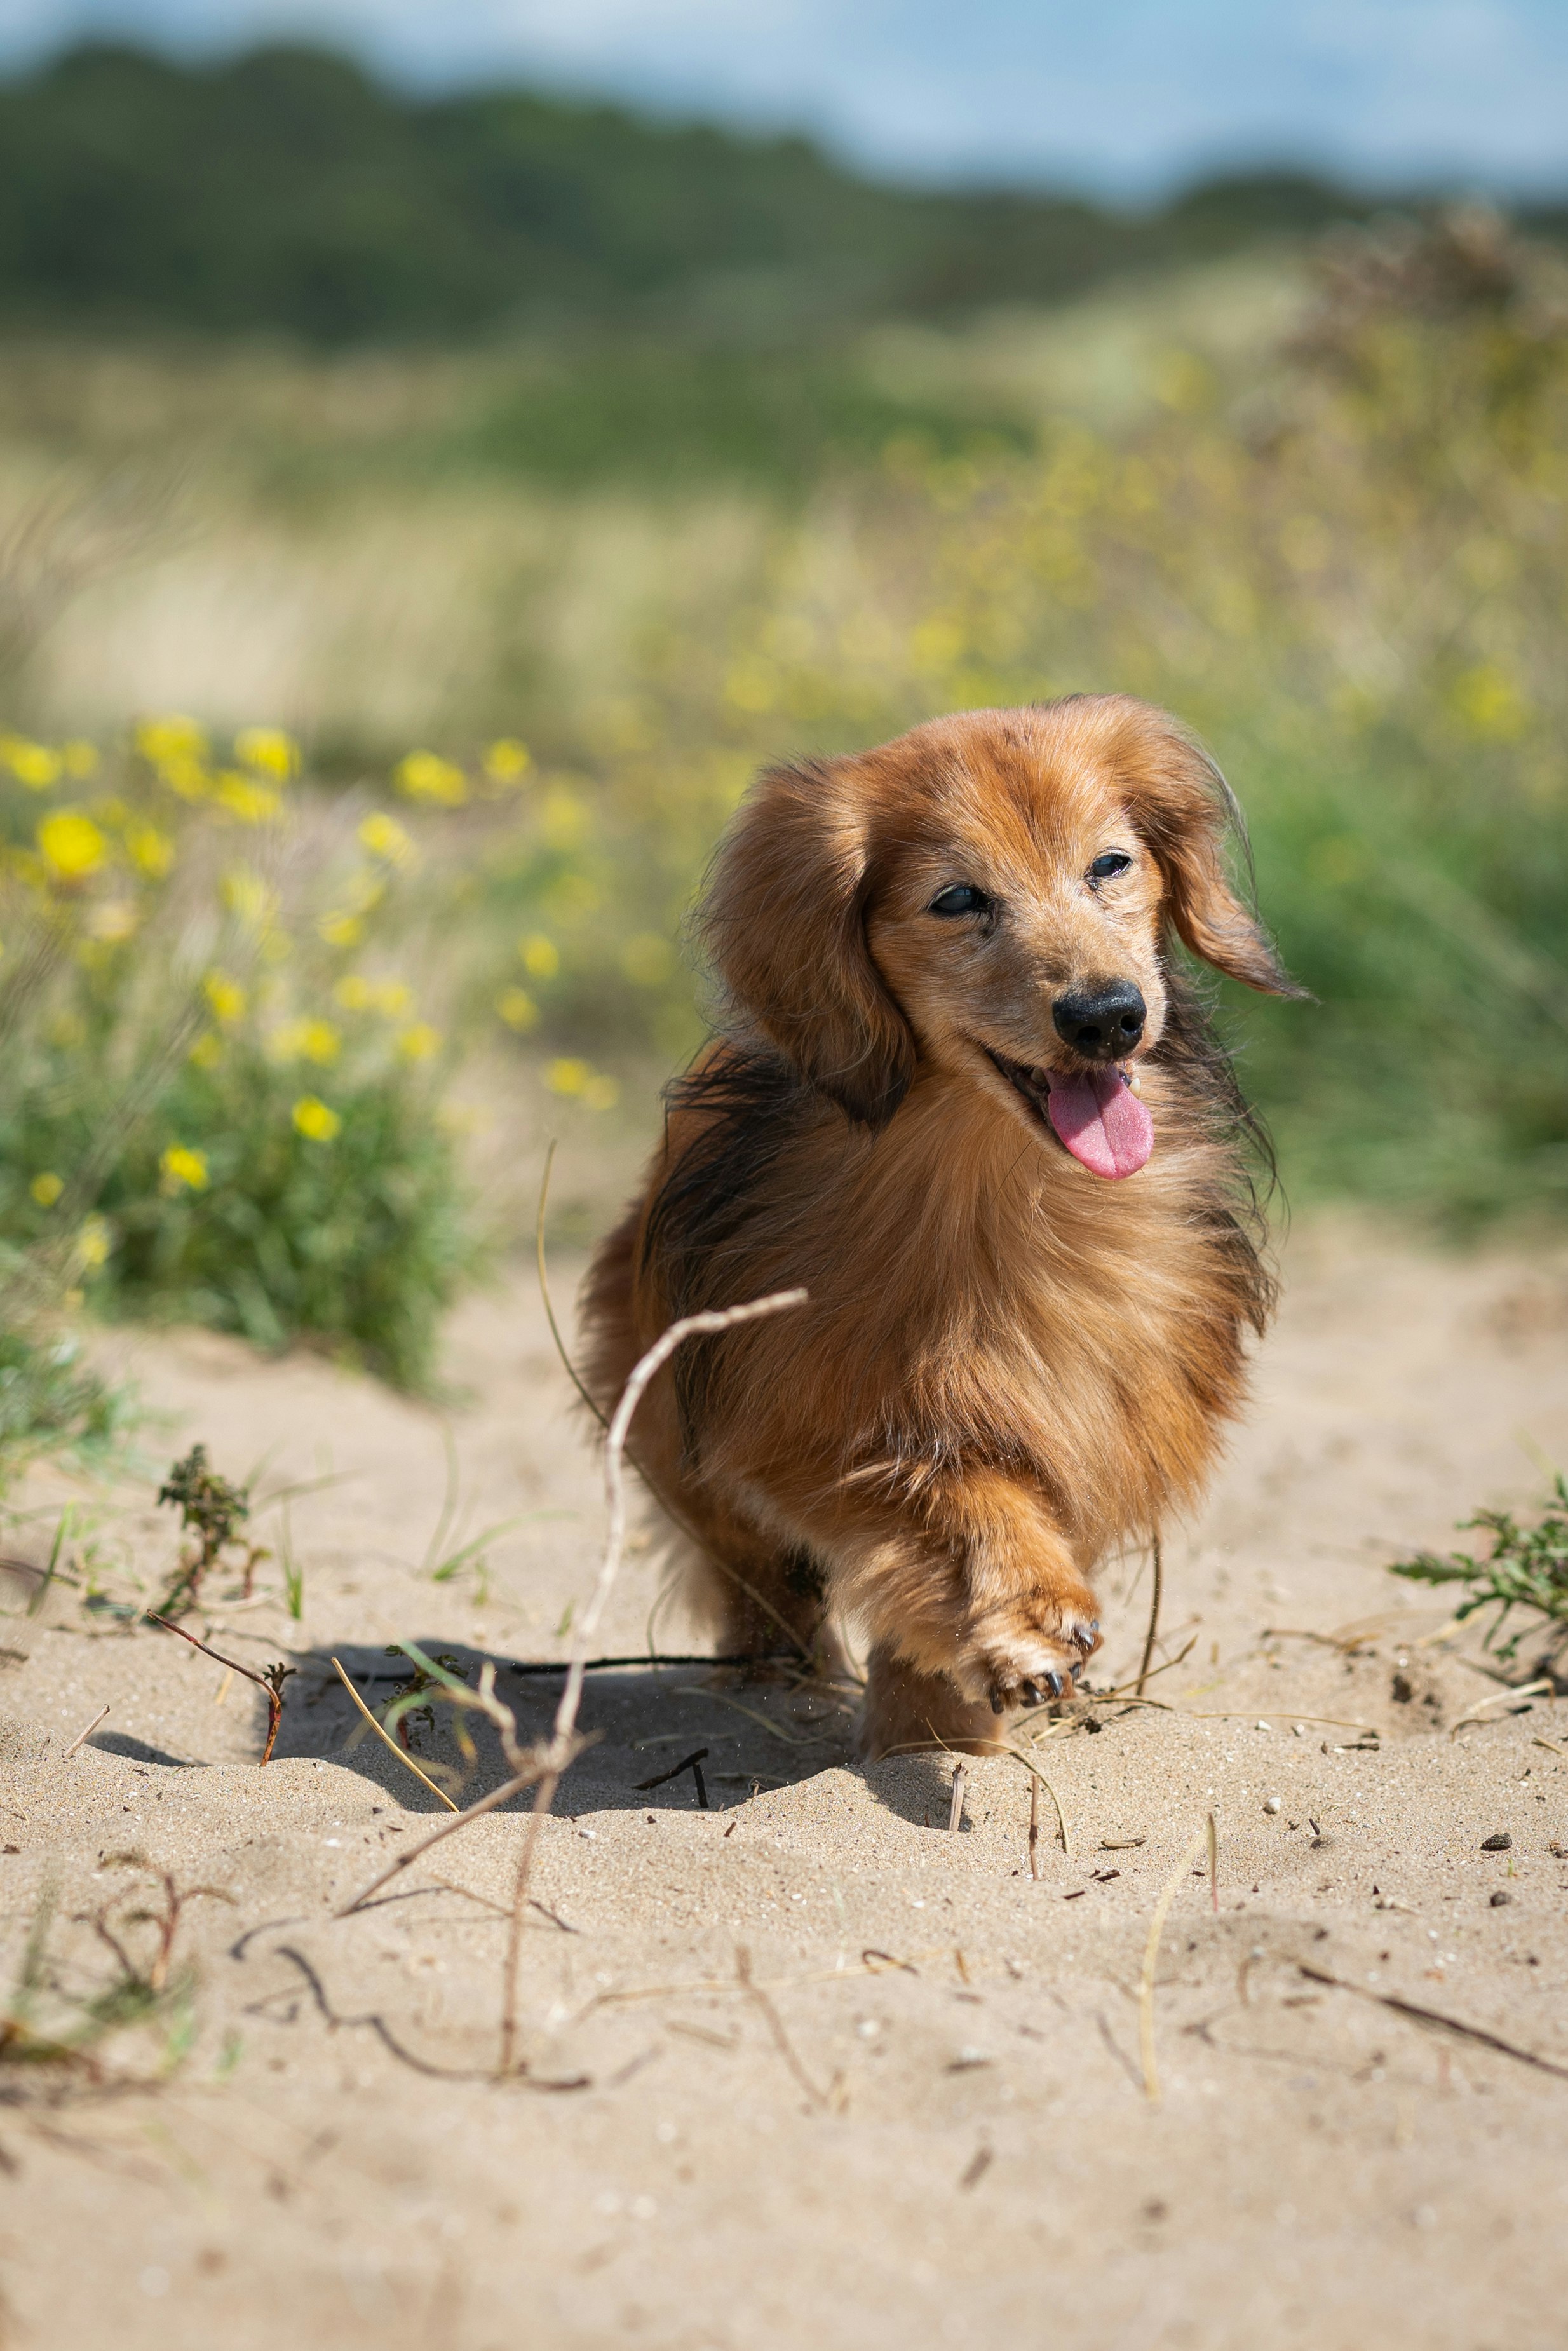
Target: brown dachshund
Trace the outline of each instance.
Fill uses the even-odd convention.
[[[635,1434],[638,1466],[697,1549],[692,1588],[725,1652],[776,1651],[782,1628],[810,1645],[836,1609],[871,1642],[862,1749],[995,1743],[994,1714],[1061,1692],[1101,1640],[1092,1573],[1111,1548],[1149,1539],[1166,1512],[1197,1497],[1244,1392],[1246,1332],[1264,1328],[1273,1292],[1258,1248],[1242,1140],[1249,1120],[1226,1061],[1172,955],[1172,933],[1201,961],[1263,992],[1298,994],[1227,878],[1223,848],[1239,813],[1214,764],[1170,716],[1127,696],[1076,696],[1048,705],[939,719],[870,753],[765,773],[718,850],[700,926],[729,1007],[723,1031],[672,1092],[665,1134],[642,1195],[596,1253],[583,1306],[589,1387],[610,1408],[637,1357],[674,1317],[800,1284],[807,1305],[688,1345],[649,1391]]]

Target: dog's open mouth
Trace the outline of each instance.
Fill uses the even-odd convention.
[[[1098,1176],[1113,1181],[1135,1174],[1145,1165],[1153,1149],[1154,1129],[1148,1112],[1131,1086],[1126,1071],[1121,1065],[1104,1065],[1077,1075],[1051,1071],[1015,1062],[988,1047],[988,1058],[1040,1123],[1048,1124],[1069,1153]]]

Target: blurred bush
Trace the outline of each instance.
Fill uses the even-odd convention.
[[[696,1035],[685,970],[660,953],[714,835],[758,762],[794,750],[847,749],[949,707],[1025,701],[1076,690],[1128,689],[1172,705],[1216,747],[1249,810],[1263,909],[1317,1007],[1273,1007],[1233,994],[1224,1015],[1280,1142],[1290,1192],[1394,1203],[1462,1228],[1499,1214],[1568,1207],[1567,684],[1561,654],[1568,586],[1568,288],[1557,257],[1518,240],[1490,214],[1460,213],[1341,238],[1321,258],[1313,308],[1270,368],[1237,377],[1176,349],[1163,360],[1153,413],[1116,437],[1059,420],[1026,455],[995,443],[952,456],[914,433],[891,441],[870,474],[837,476],[804,515],[779,520],[745,599],[643,635],[641,676],[601,724],[594,789],[573,789],[490,856],[483,888],[492,908],[547,918],[560,972],[537,994],[542,1034],[555,1043],[676,1052]]]
[[[405,1386],[429,1378],[436,1316],[476,1255],[454,1135],[440,1106],[452,1051],[394,967],[408,944],[419,853],[411,828],[385,809],[301,799],[296,746],[272,728],[246,729],[221,760],[193,721],[166,718],[143,724],[122,751],[0,737],[0,821],[6,841],[0,888],[0,1021],[9,1080],[0,1108],[0,1270],[6,1319],[23,1336],[65,1289],[103,1311],[193,1319],[275,1346],[302,1337],[328,1343]]]
[[[1004,337],[975,332],[860,355],[866,380],[902,384],[893,407],[815,398],[810,351],[783,385],[670,351],[614,387],[612,353],[562,348],[506,402],[495,370],[269,367],[46,354],[34,386],[50,420],[167,410],[183,441],[203,401],[236,418],[258,452],[225,557],[250,593],[287,543],[319,583],[301,622],[318,721],[306,775],[287,736],[250,727],[220,748],[189,720],[65,741],[40,724],[0,739],[0,1032],[10,1081],[0,1107],[0,1309],[20,1354],[0,1369],[0,1405],[36,1394],[39,1426],[87,1428],[98,1405],[58,1346],[63,1293],[106,1312],[191,1316],[270,1345],[312,1338],[409,1385],[429,1379],[436,1319],[478,1250],[471,1171],[453,1103],[465,1061],[486,1102],[543,1103],[551,1121],[645,1123],[656,1085],[701,1040],[705,1010],[679,939],[684,913],[718,831],[759,764],[859,747],[941,710],[1114,688],[1167,703],[1210,741],[1249,809],[1263,911],[1317,1005],[1276,1007],[1225,990],[1221,1014],[1276,1136],[1290,1197],[1367,1201],[1455,1231],[1568,1208],[1568,300],[1559,259],[1478,212],[1344,232],[1319,254],[1312,298],[1287,341],[1225,350],[1166,336],[1113,428],[1090,398],[1028,406]],[[233,632],[195,635],[214,590],[199,570],[165,625],[221,664]],[[791,441],[784,419],[797,391],[821,437]],[[85,640],[101,664],[115,622],[100,606]],[[556,477],[556,491],[501,485],[507,468]],[[43,689],[24,661],[16,707]]]

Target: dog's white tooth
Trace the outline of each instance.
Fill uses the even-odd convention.
[[[1141,1096],[1142,1088],[1140,1073],[1134,1071],[1126,1073],[1126,1081],[1131,1091]]]

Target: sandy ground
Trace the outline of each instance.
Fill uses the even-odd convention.
[[[1099,2346],[1560,2346],[1568,2318],[1568,1693],[1511,1701],[1479,1667],[1477,1642],[1420,1646],[1445,1613],[1382,1569],[1480,1502],[1526,1501],[1568,1449],[1568,1279],[1525,1259],[1434,1260],[1322,1232],[1291,1244],[1286,1310],[1260,1364],[1257,1407],[1202,1521],[1170,1543],[1167,1597],[1162,1708],[1089,1708],[1035,1750],[1062,1805],[1068,1850],[1043,1800],[1038,1883],[1029,1871],[1027,1773],[1009,1760],[973,1764],[956,1834],[945,1758],[853,1767],[843,1706],[788,1679],[752,1685],[687,1665],[595,1675],[584,1719],[602,1737],[574,1770],[543,1835],[521,1971],[526,2077],[493,2080],[517,1812],[467,1827],[348,1919],[338,1910],[428,1826],[437,1803],[356,1720],[327,1663],[334,1652],[384,1700],[408,1637],[464,1662],[559,1658],[602,1538],[597,1472],[523,1276],[456,1317],[444,1418],[315,1362],[267,1363],[207,1335],[114,1340],[162,1419],[143,1437],[150,1467],[196,1439],[262,1492],[329,1479],[261,1516],[259,1535],[303,1574],[301,1614],[287,1614],[275,1559],[249,1604],[220,1575],[191,1625],[242,1661],[293,1660],[278,1757],[259,1770],[260,1693],[130,1614],[168,1577],[176,1543],[149,1479],[99,1498],[39,1475],[5,1547],[42,1560],[68,1491],[83,1502],[58,1581],[29,1616],[37,1578],[6,1576],[0,1681],[0,1971],[14,1981],[46,1887],[57,1889],[45,1971],[81,2001],[121,1974],[95,1913],[149,1974],[164,1871],[183,1896],[160,2013],[99,2046],[104,2077],[11,2064],[0,2074],[0,2271],[7,2345],[476,2351],[632,2343],[660,2351],[1022,2341]],[[1219,1830],[1219,1905],[1183,1869],[1161,1949],[1154,2006],[1162,2102],[1145,2095],[1137,1988],[1154,1906],[1211,1808]],[[1109,1580],[1107,1687],[1135,1665],[1147,1601],[1134,1562]],[[645,1653],[657,1556],[631,1559],[602,1649]],[[1405,2016],[1374,1995],[1406,2000],[1549,2060],[1557,2073]],[[546,1719],[559,1680],[501,1674],[526,1729]],[[637,1788],[700,1746],[713,1809],[699,1810],[693,1777]],[[426,1760],[458,1761],[446,1719],[412,1732]],[[501,1776],[486,1735],[469,1792]],[[690,1645],[666,1609],[661,1646]]]

